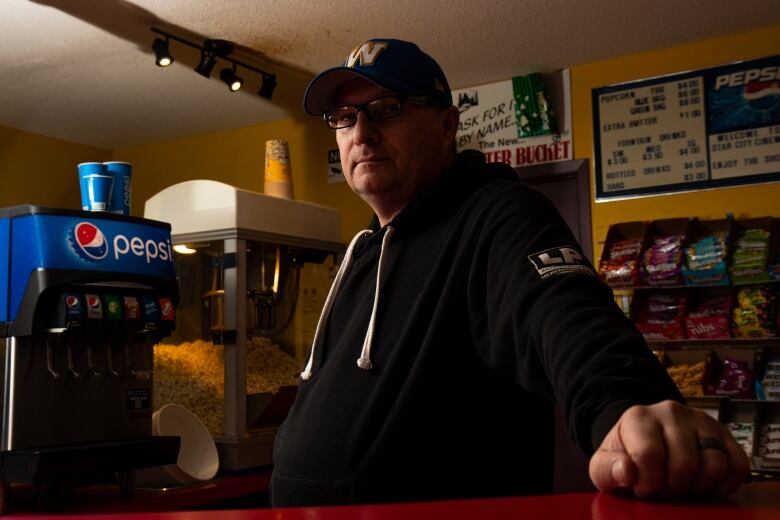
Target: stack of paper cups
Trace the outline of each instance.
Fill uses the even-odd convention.
[[[130,215],[131,201],[131,186],[132,164],[126,162],[112,161],[103,163],[106,167],[108,174],[114,178],[113,184],[110,208],[111,213],[126,215]]]
[[[266,144],[265,164],[264,189],[265,194],[281,198],[294,199],[292,184],[288,142],[284,140],[268,140]]]

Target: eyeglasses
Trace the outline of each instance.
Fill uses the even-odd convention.
[[[339,129],[346,128],[356,125],[359,111],[364,110],[371,121],[377,121],[389,119],[399,116],[405,103],[411,103],[422,106],[433,106],[433,101],[426,97],[399,95],[388,95],[371,100],[363,104],[338,106],[325,112],[323,116],[330,129]]]

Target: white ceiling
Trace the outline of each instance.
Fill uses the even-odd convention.
[[[454,89],[505,79],[534,71],[544,72],[614,57],[780,24],[779,0],[485,0],[398,0],[378,2],[355,0],[0,0],[0,125],[110,149],[263,123],[302,115],[301,97],[307,81],[318,71],[340,63],[352,47],[371,37],[391,37],[413,40],[440,62]],[[199,43],[205,38],[229,39],[239,46],[233,57],[278,75],[278,86],[271,102],[256,96],[259,78],[246,72],[247,88],[232,95],[218,78],[219,64],[208,81],[192,70],[198,59],[197,50],[173,42],[170,49],[177,62],[165,69],[154,66],[152,25]]]

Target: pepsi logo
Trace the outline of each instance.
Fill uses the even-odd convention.
[[[171,302],[167,300],[165,300],[162,305],[162,315],[164,319],[171,319],[173,315],[174,310],[173,306]]]
[[[73,249],[82,259],[89,261],[101,260],[107,256],[108,250],[108,243],[103,233],[98,227],[91,223],[87,222],[80,222],[74,227],[70,241]]]
[[[73,295],[70,295],[66,297],[66,305],[67,307],[72,309],[76,309],[80,306],[78,297],[77,297]]]
[[[755,82],[745,85],[742,93],[743,97],[748,103],[752,107],[759,110],[765,110],[770,108],[777,103],[780,95],[780,83],[777,81],[771,81],[767,82]]]
[[[86,298],[88,307],[92,309],[99,309],[101,306],[101,302],[99,296],[95,295],[87,295]]]

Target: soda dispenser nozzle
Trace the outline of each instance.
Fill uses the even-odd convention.
[[[147,366],[144,354],[147,349],[151,349],[153,343],[150,331],[145,330],[129,334],[124,342],[124,350],[125,362],[128,372],[138,379],[148,379],[152,376]],[[141,351],[140,361],[139,362],[140,366],[136,367],[132,359],[132,353],[131,349],[135,343]]]

